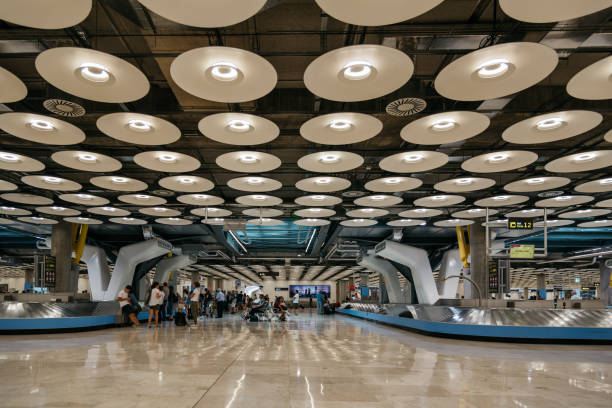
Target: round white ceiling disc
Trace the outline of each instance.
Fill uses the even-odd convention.
[[[209,225],[217,225],[219,226],[224,225],[225,221],[225,219],[223,218],[209,218],[207,219],[203,219],[202,218],[201,223]]]
[[[449,161],[449,157],[443,153],[431,151],[405,151],[382,159],[379,163],[379,167],[383,170],[396,173],[410,173],[427,171],[444,166]]]
[[[386,177],[373,180],[366,183],[364,187],[368,190],[375,192],[381,192],[388,193],[401,192],[414,189],[420,187],[423,183],[420,179],[407,177]]]
[[[318,96],[332,101],[351,102],[369,100],[387,95],[403,86],[412,76],[414,69],[414,64],[408,55],[402,51],[385,46],[368,44],[343,47],[323,54],[309,64],[304,74],[304,82],[309,91]]]
[[[254,206],[273,206],[278,205],[282,203],[282,199],[277,197],[263,194],[252,194],[250,195],[240,196],[236,198],[236,202],[243,205]]]
[[[236,151],[234,152],[226,153],[221,155],[216,158],[216,164],[221,167],[227,170],[246,173],[255,173],[271,171],[281,166],[281,160],[277,157],[271,154],[255,151]]]
[[[418,208],[414,209],[406,210],[398,214],[400,217],[411,218],[427,218],[437,216],[442,214],[443,212],[442,210],[429,208]]]
[[[583,193],[611,192],[612,190],[612,177],[608,177],[610,178],[601,179],[583,183],[575,187],[575,191]]]
[[[469,219],[476,218],[481,218],[486,217],[486,213],[487,213],[486,209],[482,208],[471,208],[473,209],[464,210],[452,213],[452,217],[457,218],[465,218]],[[498,211],[494,209],[489,209],[489,216],[494,215],[498,213]]]
[[[417,219],[401,218],[403,219],[399,219],[387,222],[388,227],[389,226],[396,227],[405,227],[422,226],[426,225],[426,222],[421,219]]]
[[[376,220],[369,219],[365,219],[357,218],[358,219],[353,219],[341,221],[340,223],[342,226],[351,227],[365,227],[372,226],[377,224]]]
[[[307,208],[305,209],[298,210],[294,212],[295,216],[307,218],[316,218],[329,217],[335,215],[336,211],[330,209],[322,208]]]
[[[299,197],[294,200],[296,204],[304,206],[310,206],[314,207],[325,206],[333,206],[342,203],[342,199],[338,197],[326,195],[318,194],[310,195]]]
[[[544,215],[544,209],[537,209],[531,208],[533,209],[524,209],[515,211],[508,213],[505,214],[505,217],[510,218],[529,218],[540,217]],[[548,216],[550,216],[553,212],[548,210],[547,215]]]
[[[530,192],[543,191],[558,188],[567,185],[572,181],[569,178],[561,177],[536,176],[531,178],[517,181],[508,184],[504,186],[504,190],[511,192]]]
[[[37,160],[18,154],[4,151],[0,151],[0,169],[4,170],[15,171],[33,172],[42,170],[46,167],[43,163]]]
[[[59,222],[55,220],[42,217],[32,216],[25,216],[23,217],[18,217],[17,220],[24,222],[33,224],[46,225],[51,225],[56,224]]]
[[[27,88],[23,82],[16,76],[9,71],[1,67],[0,68],[0,90],[0,103],[11,103],[19,101],[25,98],[28,92]],[[1,3],[0,7],[2,7]]]
[[[571,225],[575,223],[575,221],[570,220],[566,220],[554,219],[552,220],[547,220],[546,225],[548,227],[559,227],[564,226]],[[534,227],[539,228],[543,228],[545,224],[543,220],[533,223]]]
[[[196,170],[201,166],[200,161],[190,156],[185,154],[167,151],[147,151],[135,155],[133,159],[135,163],[144,168],[151,170],[162,172],[173,173],[188,172]]]
[[[474,222],[473,220],[461,219],[450,219],[448,220],[443,220],[434,222],[434,226],[441,227],[450,227],[465,226],[473,224]]]
[[[7,225],[15,223],[13,220],[5,218],[0,218],[0,225]]]
[[[3,0],[0,4],[0,19],[4,20],[11,23],[27,27],[42,29],[61,29],[71,27],[77,25],[87,18],[92,8],[92,0],[55,0],[51,2],[47,0]]]
[[[76,191],[81,189],[82,187],[79,183],[58,177],[38,175],[22,176],[21,181],[25,184],[30,185],[30,186],[47,190],[62,191]]]
[[[608,0],[539,0],[535,2],[530,0],[500,0],[499,3],[505,14],[517,20],[532,23],[549,23],[573,19],[585,16],[605,9],[612,6],[612,1]]]
[[[355,205],[367,207],[387,207],[399,204],[404,200],[400,197],[389,195],[377,194],[379,195],[374,195],[361,197],[354,200]]]
[[[364,26],[380,26],[398,23],[411,19],[425,13],[439,5],[443,0],[382,0],[377,1],[365,0],[315,0],[323,11],[336,19],[349,24]]]
[[[241,191],[254,192],[267,192],[277,190],[282,188],[282,184],[278,181],[269,178],[254,176],[249,176],[245,177],[242,177],[231,179],[226,183],[230,188]]]
[[[5,193],[0,196],[0,198],[9,201],[23,204],[40,205],[48,205],[53,204],[53,200],[42,196],[30,194],[16,193]]]
[[[459,193],[468,192],[486,189],[495,185],[495,180],[486,178],[468,177],[470,176],[460,178],[442,181],[434,185],[434,189],[449,193]]]
[[[133,144],[153,146],[170,144],[181,138],[181,130],[173,124],[163,119],[158,118],[154,116],[144,114],[127,112],[118,112],[109,114],[102,116],[96,121],[96,125],[101,132],[114,139]]]
[[[141,181],[131,178],[120,176],[98,176],[90,179],[90,183],[98,187],[114,191],[131,192],[136,191],[140,191],[144,190],[148,188],[147,184]]]
[[[600,113],[583,110],[575,110],[559,112],[549,113],[532,117],[519,122],[509,127],[502,133],[502,137],[505,141],[516,144],[533,144],[548,143],[573,137],[586,132],[598,126],[602,122],[603,117]]]
[[[185,195],[177,196],[177,200],[182,203],[190,205],[203,206],[213,206],[222,204],[224,201],[224,199],[219,197],[206,194],[189,194]]]
[[[584,204],[590,202],[594,200],[594,196],[588,196],[568,195],[566,196],[559,196],[538,201],[535,204],[535,206],[548,208],[555,207],[565,207]]]
[[[333,192],[343,190],[349,188],[352,183],[348,180],[340,177],[324,176],[319,176],[317,177],[313,177],[300,180],[296,183],[296,188],[303,191],[318,193],[327,192]]]
[[[159,197],[154,196],[147,194],[129,194],[125,195],[121,195],[116,198],[123,202],[130,204],[148,206],[158,206],[162,205],[166,203],[166,199]]]
[[[349,211],[345,214],[349,217],[358,218],[371,218],[385,216],[390,212],[384,209],[376,208],[362,208]]]
[[[497,196],[481,199],[474,202],[474,205],[481,207],[503,207],[515,205],[522,203],[529,200],[529,197],[520,195],[500,195]]]
[[[612,83],[609,78],[612,74],[612,55],[598,61],[586,67],[571,78],[566,87],[567,93],[576,98],[588,100],[603,100],[612,98]]]
[[[273,66],[265,59],[252,52],[236,48],[217,46],[209,46],[193,49],[183,53],[173,60],[170,69],[171,76],[175,83],[185,91],[197,97],[210,101],[226,103],[238,103],[256,100],[266,95],[273,90],[277,82],[277,73]]]
[[[61,165],[70,168],[84,171],[97,172],[112,172],[120,170],[122,166],[121,162],[111,157],[97,153],[82,151],[62,151],[51,154],[51,159]]]
[[[476,101],[499,98],[516,93],[532,86],[544,79],[554,70],[558,62],[558,54],[554,49],[538,43],[526,42],[514,42],[496,45],[480,49],[459,58],[444,68],[437,77],[434,83],[436,91],[441,95],[447,98],[460,101]]]
[[[565,173],[584,172],[612,166],[612,150],[601,150],[597,151],[591,151],[569,155],[552,161],[545,165],[545,170],[550,172],[561,173]]]
[[[118,217],[122,217],[130,215],[130,211],[114,207],[108,206],[98,207],[87,208],[87,212],[98,215],[113,216]]]
[[[283,211],[277,209],[267,208],[250,208],[242,211],[242,214],[252,217],[263,217],[265,218],[278,217],[283,215]]]
[[[59,196],[61,200],[77,204],[88,206],[103,206],[109,203],[108,199],[102,197],[96,196],[86,193],[81,193],[77,194],[63,194]]]
[[[423,145],[432,145],[452,143],[468,139],[481,133],[489,127],[490,119],[485,115],[480,113],[467,111],[454,111],[430,115],[414,121],[405,126],[400,133],[401,138],[411,143]]]
[[[455,205],[461,203],[465,201],[465,197],[456,195],[437,195],[435,196],[431,196],[420,198],[414,201],[414,205],[417,206],[427,207],[431,208],[436,207],[443,207]]]
[[[493,220],[488,222],[488,226],[491,228],[507,228],[508,220],[509,219],[501,219],[497,220]],[[487,222],[484,222],[481,224],[483,227],[487,225]]]
[[[162,217],[176,217],[181,215],[180,211],[163,207],[151,207],[147,208],[142,208],[138,210],[139,213],[152,216]]]
[[[229,112],[210,115],[200,120],[198,127],[201,133],[210,139],[222,143],[233,145],[249,146],[262,144],[270,142],[278,137],[280,133],[279,127],[273,122],[262,117],[249,114],[234,112]]]
[[[149,91],[150,86],[147,78],[138,68],[124,60],[109,54],[91,49],[71,47],[59,47],[46,50],[39,54],[34,62],[38,72],[47,82],[59,89],[78,97],[99,102],[115,103],[130,102],[143,98]]]
[[[600,201],[595,204],[595,207],[608,208],[612,208],[612,199],[608,199],[606,200]]]
[[[207,28],[225,27],[237,24],[255,15],[265,4],[267,0],[179,0],[173,3],[166,0],[137,0],[143,5],[155,13],[171,21],[188,26]]]
[[[214,184],[209,180],[203,177],[187,175],[181,175],[177,176],[172,176],[163,178],[158,181],[159,185],[169,190],[180,192],[201,192],[208,191],[214,188]]]
[[[279,226],[284,224],[284,222],[280,220],[271,218],[253,218],[255,219],[251,219],[247,220],[247,224],[251,225],[264,226]]]
[[[40,207],[34,208],[37,212],[50,215],[65,216],[77,216],[81,214],[80,211],[64,207],[58,206],[47,206],[45,207]]]
[[[503,172],[518,169],[529,165],[537,160],[538,155],[529,151],[500,151],[496,152],[488,153],[473,157],[463,162],[461,166],[462,169],[469,172],[480,173],[490,173]]]
[[[293,221],[294,224],[300,226],[311,226],[309,227],[322,226],[328,225],[332,222],[331,221],[323,219],[309,218],[304,218],[306,219],[302,219]]]
[[[17,185],[11,182],[3,180],[0,180],[0,191],[10,191],[15,190],[19,187]]]
[[[373,116],[360,113],[343,112],[323,115],[313,118],[305,122],[300,128],[300,133],[304,139],[316,143],[326,145],[346,145],[364,141],[376,136],[382,131],[383,127],[382,122]]]
[[[568,219],[574,219],[589,218],[601,216],[611,214],[612,210],[604,209],[583,209],[581,210],[577,210],[564,213],[559,215],[559,218]]]
[[[0,214],[7,215],[19,216],[24,215],[29,215],[33,214],[30,211],[13,207],[11,206],[3,205],[1,206],[0,207]]]
[[[190,220],[179,218],[169,217],[167,218],[159,218],[155,219],[155,222],[160,224],[171,225],[181,226],[188,225],[194,223]]]
[[[577,226],[581,228],[596,228],[611,227],[612,225],[612,219],[607,219],[603,220],[600,220],[587,222],[578,224]]]
[[[211,218],[220,217],[226,217],[231,215],[232,213],[231,211],[224,209],[212,207],[205,207],[203,208],[198,208],[190,210],[190,213],[198,216]]]
[[[331,173],[344,172],[354,169],[362,165],[364,161],[363,157],[357,154],[343,151],[324,151],[307,155],[302,157],[297,161],[297,165],[304,170],[312,172]]]
[[[147,221],[145,220],[129,217],[112,217],[114,218],[109,218],[109,221],[113,223],[119,224],[130,225],[143,225],[147,224]]]
[[[67,217],[62,220],[72,223],[79,224],[95,225],[100,224],[104,223],[103,222],[103,221],[96,219],[85,217]]]
[[[80,143],[85,140],[85,135],[83,131],[77,127],[67,122],[51,117],[37,114],[14,112],[0,114],[0,129],[16,137],[26,140],[49,145],[71,145]]]

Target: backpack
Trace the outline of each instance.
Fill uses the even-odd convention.
[[[185,326],[187,322],[186,321],[185,313],[181,312],[177,312],[176,314],[175,312],[174,321],[176,326]]]
[[[168,300],[173,303],[179,302],[178,301],[178,297],[176,293],[172,292],[169,296],[169,298]]]

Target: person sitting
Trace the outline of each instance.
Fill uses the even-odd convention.
[[[131,300],[129,295],[132,289],[131,285],[127,285],[124,289],[119,292],[117,299],[119,302],[121,310],[124,316],[126,316],[132,322],[134,326],[139,326],[139,322],[136,316],[134,307],[131,304]]]
[[[279,320],[282,321],[286,321],[287,310],[287,306],[284,300],[284,297],[280,296],[275,301],[274,307],[273,309],[274,313],[280,314]]]

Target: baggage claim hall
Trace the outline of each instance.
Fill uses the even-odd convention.
[[[612,0],[0,0],[0,407],[287,408],[612,408]]]

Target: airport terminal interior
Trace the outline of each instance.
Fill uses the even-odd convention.
[[[402,408],[406,407],[515,408],[611,407],[612,396],[612,0],[0,0],[0,406],[8,408],[45,407]]]

